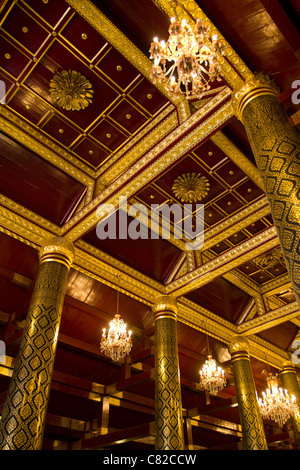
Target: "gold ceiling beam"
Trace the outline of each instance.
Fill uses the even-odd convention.
[[[212,135],[210,140],[217,145],[229,158],[236,165],[261,189],[265,191],[263,182],[260,174],[256,167],[236,146],[221,130]]]
[[[207,321],[207,333],[228,345],[233,335],[237,334],[237,326],[182,297],[178,299],[179,306],[178,321],[205,333],[204,321]],[[121,271],[123,280],[123,270],[125,265],[119,266],[118,261],[106,255],[106,259],[100,261],[98,249],[88,253],[83,250],[82,241],[75,245],[76,256],[75,269],[105,284],[116,288],[116,275]],[[54,234],[6,208],[0,206],[0,231],[28,245],[38,249],[47,239],[51,238]],[[133,277],[133,269],[126,267],[126,278],[120,287],[125,294],[147,305],[152,306],[156,297],[161,296],[162,292],[166,294],[165,286],[145,277],[140,281],[141,275],[137,271]],[[268,358],[275,367],[279,367],[289,356],[283,351],[269,343],[251,335],[251,354],[261,360],[265,361],[265,350],[269,349]]]
[[[205,232],[204,244],[202,250],[207,250],[223,240],[244,229],[251,224],[270,214],[270,210],[269,203],[264,195],[261,199],[250,204],[226,219]]]
[[[72,177],[87,187],[87,200],[91,200],[93,196],[95,180],[94,179],[95,174],[88,174],[86,165],[81,165],[78,159],[72,157],[70,153],[63,150],[40,132],[40,131],[16,117],[6,106],[0,106],[0,131],[17,141],[20,144],[24,146],[59,169]]]
[[[178,307],[178,321],[182,323],[206,334],[228,345],[230,344],[233,336],[237,334],[239,326],[235,325],[189,300],[182,296],[181,298],[177,299]],[[269,342],[250,333],[248,337],[250,348],[250,355],[265,363],[266,359],[266,350],[267,352],[268,360],[269,364],[281,370],[284,361],[290,360],[290,355],[278,347]],[[228,360],[231,358],[228,352],[224,351],[225,355],[228,355]]]
[[[255,334],[265,330],[276,326],[284,322],[292,320],[294,318],[298,317],[300,313],[298,304],[296,301],[286,305],[284,305],[278,308],[253,319],[245,322],[237,327],[238,334],[249,335]]]
[[[152,66],[152,62],[119,30],[90,0],[67,0],[67,3],[79,14],[100,34],[116,49],[142,74],[150,81],[153,81],[150,76]],[[190,111],[188,102],[184,96],[175,97],[169,92],[165,86],[155,82],[155,86],[167,97],[169,101],[173,103],[177,108],[179,116],[179,121],[182,122],[189,117]]]
[[[250,260],[254,257],[258,256],[266,251],[279,245],[277,233],[274,227],[270,227],[259,234],[244,242],[228,250],[224,253],[207,262],[195,270],[168,284],[166,289],[167,294],[179,297],[188,293],[206,284],[216,278],[233,269],[241,264]]]
[[[209,137],[232,116],[232,107],[228,99],[230,92],[226,89],[214,98],[178,127],[169,133],[162,141],[157,144],[137,161],[133,166],[124,172],[78,213],[74,215],[70,221],[64,225],[64,234],[70,241],[74,242],[79,239],[86,233],[97,225],[101,219],[97,213],[98,206],[104,203],[112,204],[117,209],[120,197],[127,197],[128,200],[148,184],[159,176],[164,171],[197,145]]]

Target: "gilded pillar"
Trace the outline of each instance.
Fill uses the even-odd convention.
[[[21,343],[11,379],[5,404],[3,409],[0,432],[0,450],[37,450],[41,449],[49,397],[59,329],[68,274],[74,255],[73,246],[67,240],[57,237],[44,245],[40,251],[40,265],[24,329]]]
[[[295,395],[297,402],[299,408],[300,401],[300,389],[296,374],[295,368],[292,362],[285,362],[282,369],[280,372],[280,376],[283,388],[287,389],[288,393],[291,395]],[[299,411],[296,415],[292,416],[291,421],[295,439],[295,440],[300,450],[300,415]]]
[[[176,324],[177,318],[177,304],[175,299],[167,296],[163,296],[158,298],[153,308],[155,324],[155,409],[156,431],[156,450],[180,450],[184,449],[182,414],[181,390],[178,355],[177,332]]]
[[[258,403],[257,396],[250,363],[249,348],[248,340],[242,336],[235,336],[230,345],[231,360],[233,371],[242,430],[243,440],[243,450],[268,450],[264,429],[263,422]]]
[[[232,103],[237,117],[243,122],[256,162],[257,166],[263,180],[265,189],[270,205],[274,223],[278,233],[281,246],[295,295],[300,304],[300,233],[299,229],[300,217],[300,163],[299,159],[300,149],[300,140],[299,133],[289,123],[287,114],[278,99],[279,91],[273,82],[267,77],[257,74],[252,80],[246,83],[239,89],[234,91]]]

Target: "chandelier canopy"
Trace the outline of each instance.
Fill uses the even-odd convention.
[[[106,330],[104,327],[102,337],[100,343],[100,350],[107,356],[111,358],[114,362],[118,362],[123,358],[130,353],[132,346],[131,330],[127,333],[126,325],[119,314],[119,288],[117,291],[117,312],[110,324],[109,330],[106,335]]]
[[[289,418],[298,412],[298,407],[296,403],[296,397],[293,395],[289,395],[288,391],[278,387],[278,382],[277,377],[269,373],[267,378],[267,382],[268,386],[265,392],[262,393],[262,398],[259,398],[258,401],[261,413],[263,418],[273,420],[281,427],[284,425]]]
[[[172,17],[169,29],[169,40],[160,42],[156,36],[150,46],[150,59],[153,59],[153,65],[151,73],[151,77],[154,81],[158,80],[167,84],[167,88],[172,94],[177,95],[184,93],[188,99],[200,99],[205,91],[211,88],[210,83],[216,80],[221,81],[220,73],[221,69],[219,62],[221,56],[224,55],[224,46],[219,40],[217,34],[212,34],[209,28],[201,20],[197,20],[195,26],[191,27],[185,18],[180,23],[176,17]],[[174,62],[168,67],[168,62]]]

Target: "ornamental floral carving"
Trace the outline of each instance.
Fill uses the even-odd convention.
[[[200,174],[196,173],[188,173],[180,176],[175,180],[173,185],[172,190],[176,198],[180,199],[182,202],[186,202],[190,203],[194,202],[198,202],[204,198],[208,193],[210,188],[210,184],[206,177]]]
[[[76,110],[78,111],[87,107],[92,101],[94,92],[91,83],[82,75],[80,73],[73,70],[64,70],[54,76],[50,82],[50,94],[54,101],[56,101],[59,106],[67,110]]]
[[[257,265],[263,269],[269,269],[275,266],[276,264],[285,262],[284,261],[283,254],[279,248],[272,250],[271,252],[265,253],[254,259],[254,261]]]

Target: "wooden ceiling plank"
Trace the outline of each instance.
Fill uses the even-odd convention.
[[[193,418],[200,415],[208,415],[212,413],[218,412],[218,411],[238,406],[237,399],[236,397],[231,397],[233,398],[223,399],[219,400],[209,404],[204,407],[200,407],[194,408],[188,410],[188,416],[192,418]]]
[[[74,443],[73,448],[77,450],[104,448],[108,446],[113,445],[119,444],[131,441],[152,435],[154,434],[154,423],[151,422],[136,426],[128,428],[123,429],[92,438],[83,440],[79,442]]]
[[[106,389],[106,393],[110,395],[113,395],[118,392],[121,391],[127,390],[131,388],[136,386],[138,384],[147,383],[145,382],[153,381],[155,376],[155,372],[153,368],[149,370],[145,371],[134,375],[127,379],[122,380],[118,382],[107,386]]]
[[[294,24],[285,11],[281,4],[279,0],[260,0],[265,9],[276,25],[280,31],[282,35],[288,43],[291,49],[295,54],[298,60],[300,60],[300,34]]]

